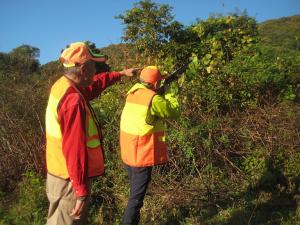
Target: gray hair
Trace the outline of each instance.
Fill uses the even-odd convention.
[[[64,73],[67,75],[73,75],[71,74],[79,75],[80,71],[80,67],[76,66],[72,66],[74,67],[65,68],[64,71]]]

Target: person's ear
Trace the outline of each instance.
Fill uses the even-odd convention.
[[[81,64],[83,65],[80,65],[80,74],[81,76],[85,74],[86,67],[85,64]]]
[[[158,81],[156,81],[153,86],[156,91],[159,87],[160,83],[159,81]]]

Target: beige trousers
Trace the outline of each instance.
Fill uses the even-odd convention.
[[[50,204],[49,207],[47,219],[47,225],[83,225],[87,223],[87,210],[88,202],[85,204],[85,208],[79,220],[74,218],[70,216],[71,210],[75,207],[76,199],[70,180],[65,180],[54,176],[50,174],[47,174],[46,189],[47,196]],[[85,200],[89,201],[89,197]]]

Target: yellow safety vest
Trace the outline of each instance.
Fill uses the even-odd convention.
[[[58,117],[58,107],[61,100],[64,96],[69,87],[72,86],[80,93],[72,83],[66,77],[62,76],[52,87],[46,111],[46,157],[47,169],[50,174],[66,179],[70,178],[67,168],[66,161],[62,149],[62,134]],[[86,147],[88,159],[88,177],[98,176],[104,174],[104,161],[103,156],[98,129],[92,114],[87,102],[84,100],[85,105],[86,117]]]
[[[126,101],[121,117],[120,132],[120,138],[121,156],[124,163],[131,166],[140,167],[153,166],[159,164],[163,164],[167,162],[168,158],[165,141],[165,130],[163,121],[159,119],[156,122],[154,126],[146,123],[147,112],[151,104],[152,99],[156,93],[140,84],[136,84],[128,93]]]

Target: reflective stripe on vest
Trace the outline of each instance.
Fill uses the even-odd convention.
[[[145,122],[148,110],[155,92],[144,87],[139,87],[138,89],[128,94],[124,108],[121,117],[121,126],[120,139],[121,155],[123,162],[128,165],[138,167],[151,166],[166,163],[168,159],[166,148],[165,139],[164,124],[162,120],[158,120],[154,126],[149,125]]]
[[[57,111],[59,104],[61,100],[64,96],[66,92],[71,85],[70,81],[66,78],[63,75],[52,87],[46,111],[46,137],[47,141],[46,148],[46,156],[47,168],[48,172],[54,175],[65,179],[69,178],[69,174],[67,168],[66,161],[62,149],[62,135],[58,119],[58,115]],[[98,129],[94,120],[91,112],[86,102],[85,101],[86,121],[86,140],[88,163],[88,177],[97,176],[103,174],[104,170],[104,163]],[[79,93],[79,91],[75,88]]]

